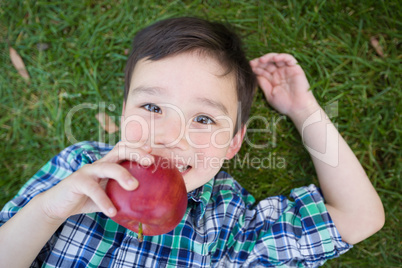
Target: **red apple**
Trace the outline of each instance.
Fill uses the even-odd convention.
[[[174,229],[181,221],[185,213],[187,206],[187,193],[184,181],[182,175],[172,162],[167,159],[161,157],[155,156],[155,163],[147,167],[142,166],[136,162],[126,161],[121,163],[139,182],[138,188],[132,191],[128,191],[124,189],[114,180],[109,180],[106,186],[106,193],[117,209],[117,214],[111,220],[139,234],[139,240],[142,241],[142,233],[145,235],[158,235],[166,233]]]

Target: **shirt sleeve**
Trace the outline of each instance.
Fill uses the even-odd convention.
[[[15,197],[4,206],[0,213],[0,227],[13,216],[33,198],[37,195],[51,188],[84,165],[95,161],[102,156],[99,151],[93,149],[97,148],[94,143],[88,142],[82,142],[68,147],[62,151],[48,162],[31,178],[27,182],[20,190]]]
[[[0,227],[12,217],[33,198],[40,193],[45,191],[49,189],[55,185],[73,172],[70,167],[66,164],[66,160],[62,158],[60,154],[53,158],[48,162],[31,178],[30,178],[20,190],[15,197],[4,206],[0,213]]]
[[[238,264],[242,263],[244,267],[264,266],[287,267],[317,267],[323,264],[326,260],[337,257],[351,248],[352,246],[343,241],[332,220],[325,206],[323,197],[319,189],[313,185],[294,189],[290,196],[294,201],[290,200],[283,196],[270,197],[253,206],[249,203],[238,219],[238,224],[233,233],[233,246],[226,257]]]
[[[297,222],[300,221],[300,225],[297,229],[301,230],[301,235],[297,242],[298,252],[302,257],[303,261],[301,262],[308,267],[314,267],[322,265],[327,259],[335,258],[349,250],[353,246],[343,241],[325,206],[323,197],[320,190],[315,185],[310,185],[309,187],[299,188],[292,191],[291,196],[295,200],[293,204],[296,215]]]
[[[6,204],[0,212],[0,227],[16,214],[20,210],[33,198],[37,195],[51,188],[57,184],[62,180],[84,165],[92,162],[97,159],[98,154],[93,155],[92,153],[88,153],[87,149],[92,148],[91,144],[84,142],[70,146],[54,157],[48,162],[31,178],[27,182],[20,190],[14,198]],[[50,251],[57,235],[56,233],[45,245],[34,262],[30,267],[39,267],[39,260]]]

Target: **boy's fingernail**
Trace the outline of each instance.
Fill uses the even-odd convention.
[[[141,148],[145,151],[150,152],[151,151],[151,147],[149,145],[145,145]]]
[[[127,180],[127,183],[129,187],[133,187],[137,185],[138,184],[135,178],[134,178]]]
[[[254,73],[257,74],[261,74],[262,72],[262,70],[258,68],[253,69]]]
[[[111,217],[113,217],[116,213],[116,209],[111,207],[111,208],[108,209],[108,212]]]

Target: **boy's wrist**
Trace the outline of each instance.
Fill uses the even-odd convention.
[[[311,103],[304,108],[293,112],[288,114],[289,118],[291,119],[298,129],[300,129],[304,123],[310,116],[318,111],[322,110],[321,106],[318,103],[315,99],[311,102]]]
[[[34,197],[34,198],[30,201],[36,205],[34,206],[38,206],[40,214],[41,214],[42,218],[47,224],[52,225],[60,226],[66,219],[63,219],[52,216],[50,212],[46,209],[45,203],[45,199],[46,197],[45,192],[43,192]]]

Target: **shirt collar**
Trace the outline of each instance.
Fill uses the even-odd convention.
[[[103,157],[112,150],[113,146],[104,143],[98,142],[86,142],[83,146],[84,151],[83,152],[84,157],[87,159],[88,163],[92,163],[102,158]],[[92,146],[88,148],[84,147],[87,146]]]
[[[192,199],[194,201],[198,203],[203,203],[201,204],[206,205],[210,199],[212,194],[212,190],[214,181],[214,178],[213,178],[205,184],[194,190],[188,193],[188,199]]]
[[[212,179],[202,186],[188,193],[188,199],[189,201],[193,201],[195,204],[195,208],[194,212],[195,214],[195,218],[198,223],[203,217],[205,213],[208,204],[211,198],[215,178],[212,178]]]

